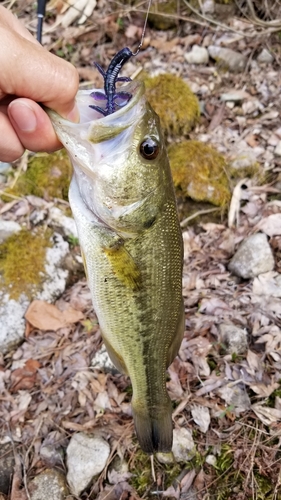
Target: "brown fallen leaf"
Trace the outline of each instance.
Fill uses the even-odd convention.
[[[225,111],[225,104],[220,105],[217,110],[213,115],[211,121],[209,125],[208,130],[209,133],[214,130],[220,125],[223,120]]]
[[[11,384],[10,391],[13,393],[19,390],[28,390],[33,388],[36,380],[36,373],[39,367],[40,367],[40,363],[36,360],[32,359],[28,359],[25,364],[24,368],[19,368],[15,370],[11,373]]]
[[[253,134],[248,134],[245,138],[246,143],[251,147],[253,148],[259,145],[259,141],[257,135]]]
[[[34,300],[30,305],[25,315],[26,320],[32,325],[37,328],[45,331],[50,330],[56,331],[61,328],[65,327],[67,325],[78,322],[84,318],[83,312],[75,310],[71,307],[61,312],[56,306],[43,301],[38,300]]]

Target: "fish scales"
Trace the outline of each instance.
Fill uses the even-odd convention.
[[[166,387],[166,370],[176,355],[183,335],[184,325],[184,315],[182,295],[182,266],[183,256],[182,237],[177,215],[174,191],[169,164],[157,117],[146,101],[142,84],[131,83],[127,86],[134,96],[126,106],[109,117],[87,121],[88,133],[80,125],[79,134],[76,127],[50,112],[57,134],[68,150],[74,166],[74,176],[70,188],[69,199],[77,226],[89,285],[104,341],[112,360],[118,369],[130,376],[133,390],[132,407],[136,431],[141,447],[148,453],[170,451],[172,444],[171,404]],[[154,160],[143,159],[139,152],[140,143],[152,135],[159,144],[159,157]],[[82,104],[81,115],[86,113]]]

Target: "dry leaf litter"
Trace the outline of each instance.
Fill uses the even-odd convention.
[[[272,17],[262,18],[261,25],[253,18],[232,17],[225,22],[208,23],[214,3],[205,1],[201,18],[191,17],[181,10],[177,14],[178,24],[173,30],[163,31],[148,28],[142,53],[127,64],[126,75],[134,74],[140,67],[153,76],[167,71],[182,77],[201,101],[201,119],[189,137],[213,145],[228,158],[234,168],[242,169],[257,161],[263,168],[262,184],[250,178],[242,179],[234,188],[227,222],[225,214],[216,222],[206,219],[188,227],[185,222],[183,233],[185,254],[183,282],[186,316],[186,331],[178,356],[168,370],[168,390],[174,406],[174,457],[158,455],[155,459],[155,482],[150,469],[144,482],[148,462],[140,452],[133,430],[129,380],[108,365],[104,352],[101,364],[96,360],[103,344],[85,278],[67,286],[53,305],[40,298],[31,302],[25,314],[24,337],[19,347],[5,349],[0,357],[0,483],[1,499],[24,500],[79,498],[118,500],[160,497],[182,499],[280,498],[281,386],[281,280],[280,276],[281,240],[280,163],[281,151],[280,88],[280,48]],[[91,62],[103,60],[105,67],[118,48],[138,42],[141,33],[143,4],[131,9],[116,2],[72,0],[70,5],[54,0],[50,4],[50,15],[45,27],[43,41],[46,48],[70,60],[77,67],[83,84],[101,85],[100,77]],[[66,205],[59,199],[56,203],[29,196],[0,203],[0,230],[13,232],[24,226],[30,228],[38,221],[58,220],[58,209]],[[19,1],[12,7],[33,33],[36,25],[31,4]],[[9,167],[1,165],[0,180],[4,189]],[[216,58],[222,62],[222,69],[215,62]],[[77,246],[71,252],[78,255]]]

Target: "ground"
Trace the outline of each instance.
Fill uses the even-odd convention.
[[[183,281],[186,317],[186,331],[179,355],[168,370],[167,385],[174,409],[173,420],[175,429],[189,429],[196,445],[192,459],[165,465],[155,458],[156,482],[152,480],[150,459],[141,452],[134,434],[130,406],[131,388],[129,379],[117,373],[91,367],[91,360],[102,344],[101,336],[85,278],[69,286],[55,304],[58,316],[70,306],[81,314],[76,319],[54,324],[53,315],[46,304],[39,314],[45,325],[39,327],[34,314],[27,323],[25,338],[21,345],[0,356],[0,437],[13,443],[13,452],[17,464],[10,499],[30,499],[28,482],[47,468],[66,469],[64,454],[71,435],[76,432],[95,432],[107,439],[112,449],[108,465],[92,486],[81,495],[81,499],[137,499],[141,498],[214,499],[281,499],[281,305],[280,272],[281,260],[280,187],[281,145],[280,92],[280,50],[281,15],[279,2],[275,2],[274,19],[267,2],[238,2],[239,10],[231,1],[216,2],[216,13],[202,11],[196,2],[178,2],[174,15],[165,15],[174,21],[167,32],[148,24],[142,52],[127,64],[124,74],[131,75],[142,70],[151,77],[166,72],[182,77],[199,99],[201,115],[193,130],[183,137],[166,138],[169,145],[191,138],[210,144],[225,156],[228,166],[229,189],[232,193],[232,204],[223,210],[180,203],[180,218],[183,231],[185,254]],[[82,88],[101,85],[101,77],[92,65],[94,60],[106,67],[114,54],[124,46],[137,47],[141,34],[145,4],[136,1],[133,8],[126,3],[100,0],[82,22],[76,19],[68,25],[66,4],[59,0],[54,0],[48,5],[42,45],[56,54],[69,60],[79,69]],[[228,265],[238,246],[246,237],[261,231],[267,235],[276,266],[270,271],[245,280],[230,273]],[[232,72],[213,59],[199,65],[186,63],[185,55],[195,45],[206,47],[221,45],[244,55],[244,69]],[[38,205],[38,197],[18,194],[0,202],[0,213],[5,220],[13,220],[31,230]],[[35,3],[19,1],[4,2],[34,34],[36,26]],[[222,328],[226,325],[237,328],[243,341],[233,349],[222,338]],[[1,191],[16,184],[18,170],[27,166],[18,161],[12,168],[13,172],[0,186]],[[57,452],[48,459],[42,451],[47,445]],[[257,60],[265,47],[270,56],[267,62]],[[126,469],[117,473],[117,457]],[[77,240],[72,240],[73,251],[78,252]],[[68,206],[66,201],[58,200],[59,208]]]

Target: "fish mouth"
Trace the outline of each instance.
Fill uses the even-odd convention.
[[[76,101],[80,115],[80,119],[79,123],[74,123],[67,120],[58,115],[55,111],[46,108],[46,110],[52,122],[56,132],[60,140],[67,149],[69,145],[65,138],[65,132],[70,137],[74,135],[78,136],[82,139],[87,140],[94,144],[112,139],[132,125],[136,120],[136,116],[141,116],[145,110],[145,101],[144,94],[145,92],[144,83],[140,81],[132,81],[127,84],[122,86],[119,90],[132,96],[129,101],[125,101],[123,106],[113,113],[105,116],[90,106],[95,105],[100,105],[101,101],[92,97],[96,93],[105,93],[100,89],[79,90],[76,96]]]

